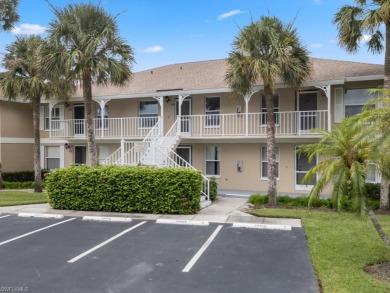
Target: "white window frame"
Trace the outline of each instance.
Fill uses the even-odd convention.
[[[343,109],[344,117],[348,117],[346,115],[346,108],[349,106],[358,106],[363,108],[366,103],[371,100],[375,98],[372,94],[368,93],[368,97],[370,97],[369,99],[362,104],[351,104],[347,103],[347,97],[346,95],[348,90],[368,90],[372,88],[359,87],[357,88],[345,88],[344,91],[345,91],[343,97],[343,103],[344,101]]]
[[[261,114],[260,125],[264,127],[267,125],[267,108],[265,102],[265,97],[263,94],[261,97],[261,107],[260,112]],[[276,107],[274,106],[275,119],[275,126],[278,126],[279,124],[279,120],[280,118],[278,112],[280,112],[280,97],[279,93],[275,93],[273,94],[274,98],[276,98],[278,103],[278,107]],[[263,102],[263,97],[264,99],[264,105]],[[263,118],[264,116],[264,120],[263,122]],[[275,99],[274,104],[275,106]]]
[[[50,129],[50,125],[51,121],[59,121],[61,118],[61,111],[60,106],[53,106],[52,109],[51,120],[50,118],[49,107],[50,106],[46,105],[44,107],[44,129],[45,131],[49,131]],[[58,130],[61,128],[59,127],[57,128],[53,128],[50,130]],[[57,114],[59,115],[56,115]]]
[[[149,129],[154,127],[154,126],[158,121],[158,114],[159,116],[158,110],[158,106],[159,104],[157,100],[144,100],[139,102],[139,113],[138,117],[140,118],[139,128],[145,129]],[[142,114],[141,111],[141,104],[144,103],[152,103],[157,105],[157,111],[156,113],[148,114]],[[155,120],[154,124],[152,119],[150,119],[150,124],[149,126],[149,122],[147,123],[144,122],[147,122],[148,120],[141,119],[144,118],[155,118]],[[145,127],[143,123],[147,124]],[[146,116],[143,116],[144,115]]]
[[[260,179],[263,180],[268,180],[268,176],[264,177],[263,174],[263,163],[266,163],[267,165],[265,172],[267,173],[268,172],[267,168],[268,168],[267,146],[261,146],[260,149]],[[276,170],[277,172],[276,177],[278,181],[280,178],[280,149],[277,145],[275,148],[275,153],[277,166]],[[265,154],[266,159],[264,162],[263,159],[263,154]]]
[[[300,146],[295,146],[295,159],[294,174],[294,178],[295,190],[300,191],[309,191],[315,186],[313,185],[306,185],[298,184],[297,181],[297,173],[299,172],[303,172],[307,173],[309,171],[297,171],[297,150],[299,147]],[[316,165],[318,162],[318,156],[316,156]],[[316,183],[318,180],[318,174],[316,174]],[[302,154],[305,155],[307,154]]]
[[[205,128],[219,128],[221,123],[221,97],[217,96],[211,96],[209,97],[205,97],[205,105],[204,103],[205,111],[205,119],[204,124],[205,122]],[[207,110],[207,100],[210,99],[217,99],[215,98],[219,99],[219,110]]]
[[[205,147],[205,151],[204,155],[205,161],[205,176],[208,177],[214,177],[219,178],[221,174],[221,147],[219,146],[211,145]],[[207,162],[210,162],[219,163],[219,174],[207,174]],[[207,159],[207,149],[209,148],[215,148],[217,151],[217,159],[211,160],[213,159]]]
[[[369,162],[368,167],[372,166],[375,170],[373,170],[375,178],[374,180],[371,180],[367,178],[368,172],[366,174],[366,180],[364,180],[368,183],[381,183],[381,173],[379,169],[377,167],[375,163],[370,163]]]
[[[58,168],[61,168],[61,150],[60,146],[45,146],[44,149],[44,168],[47,169],[48,169],[48,159],[58,159]],[[49,157],[48,154],[48,148],[58,148],[59,156],[57,157]],[[53,170],[55,169],[51,169],[49,170]]]

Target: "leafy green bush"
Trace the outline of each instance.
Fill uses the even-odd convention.
[[[365,183],[366,193],[367,191],[367,197],[373,199],[379,200],[380,198],[380,184],[378,183]]]
[[[254,194],[249,197],[248,202],[254,205],[260,205],[267,204],[268,202],[268,196],[259,194]]]
[[[218,182],[217,184],[216,179],[215,177],[211,177],[210,180],[210,192],[209,190],[210,196],[210,198],[213,202],[216,198],[218,193]]]
[[[10,182],[4,181],[3,184],[3,188],[6,189],[29,189],[34,188],[34,183],[33,181],[17,182]]]
[[[134,167],[124,166],[100,166],[96,167],[80,166],[73,166],[55,170],[47,176],[46,185],[50,204],[57,209],[89,210],[94,211],[127,212],[164,213],[191,214],[200,210],[201,185],[202,179],[198,171],[179,168],[154,168],[139,166]]]
[[[20,171],[18,172],[4,172],[2,173],[2,177],[3,181],[14,182],[24,182],[33,181],[35,180],[34,175],[34,171]],[[42,178],[45,178],[46,175],[49,171],[45,169],[41,170]]]
[[[290,207],[308,207],[309,201],[309,197],[305,196],[298,197],[282,196],[278,196],[277,201],[278,205]],[[333,209],[337,208],[335,204],[330,197],[325,199],[319,199],[315,200],[311,203],[311,207]],[[249,197],[248,202],[257,205],[262,205],[268,203],[268,196],[266,195],[254,194]],[[341,204],[341,210],[346,211],[356,211],[357,209],[355,203],[351,200],[345,199]],[[374,210],[379,209],[379,201],[371,198],[367,198],[367,206]]]

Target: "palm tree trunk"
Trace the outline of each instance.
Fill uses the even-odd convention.
[[[268,190],[269,206],[274,206],[278,204],[276,199],[277,193],[275,170],[276,166],[275,145],[275,124],[274,105],[273,94],[271,89],[269,85],[265,85],[264,90],[267,113],[267,164],[268,186]]]
[[[40,97],[36,98],[32,98],[33,113],[33,121],[34,143],[34,182],[35,180],[34,191],[37,192],[42,192],[41,168],[40,151],[40,129],[39,125],[40,121]]]
[[[87,132],[88,144],[88,161],[90,166],[97,166],[97,155],[95,139],[94,131],[94,127],[92,113],[92,83],[91,76],[90,72],[85,71],[83,74],[83,91],[85,111],[86,121]]]
[[[386,24],[386,28],[385,53],[384,74],[384,89],[386,89],[390,90],[390,24]],[[379,209],[385,211],[389,210],[389,182],[383,175],[381,181],[380,201],[380,205]]]
[[[383,230],[381,226],[376,217],[375,213],[370,209],[368,210],[368,214],[372,223],[378,234],[385,244],[390,248],[390,241],[389,239]]]

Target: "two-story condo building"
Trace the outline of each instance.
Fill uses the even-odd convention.
[[[103,164],[139,164],[163,166],[192,166],[203,173],[205,177],[215,176],[219,184],[220,193],[239,194],[267,191],[266,120],[265,101],[261,94],[262,84],[256,85],[251,95],[243,96],[232,95],[231,90],[224,81],[227,65],[225,59],[169,65],[135,73],[132,81],[125,87],[93,87],[93,98],[95,102],[95,135],[98,148],[99,161]],[[275,96],[278,193],[305,194],[312,186],[301,185],[301,179],[316,162],[309,163],[305,155],[297,156],[296,149],[299,145],[316,141],[321,137],[311,130],[315,128],[330,129],[344,117],[360,112],[363,105],[372,97],[367,90],[383,85],[384,69],[381,65],[312,58],[312,75],[300,90],[288,88],[282,84],[278,84]],[[82,94],[79,90],[70,101],[49,100],[41,105],[41,163],[43,168],[53,169],[75,164],[85,164],[87,149],[86,127]],[[32,169],[32,134],[30,105],[1,102],[0,112],[1,126],[1,160],[5,171]],[[370,175],[369,181],[377,181],[375,172]]]

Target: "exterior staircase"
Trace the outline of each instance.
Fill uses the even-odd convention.
[[[174,151],[179,144],[181,139],[180,130],[180,116],[178,118],[164,137],[162,134],[161,117],[157,122],[142,142],[130,141],[121,140],[121,146],[101,163],[103,164],[108,165],[144,165],[160,167],[196,169],[181,157]],[[201,209],[211,204],[209,195],[210,185],[210,180],[202,174],[202,186]]]

